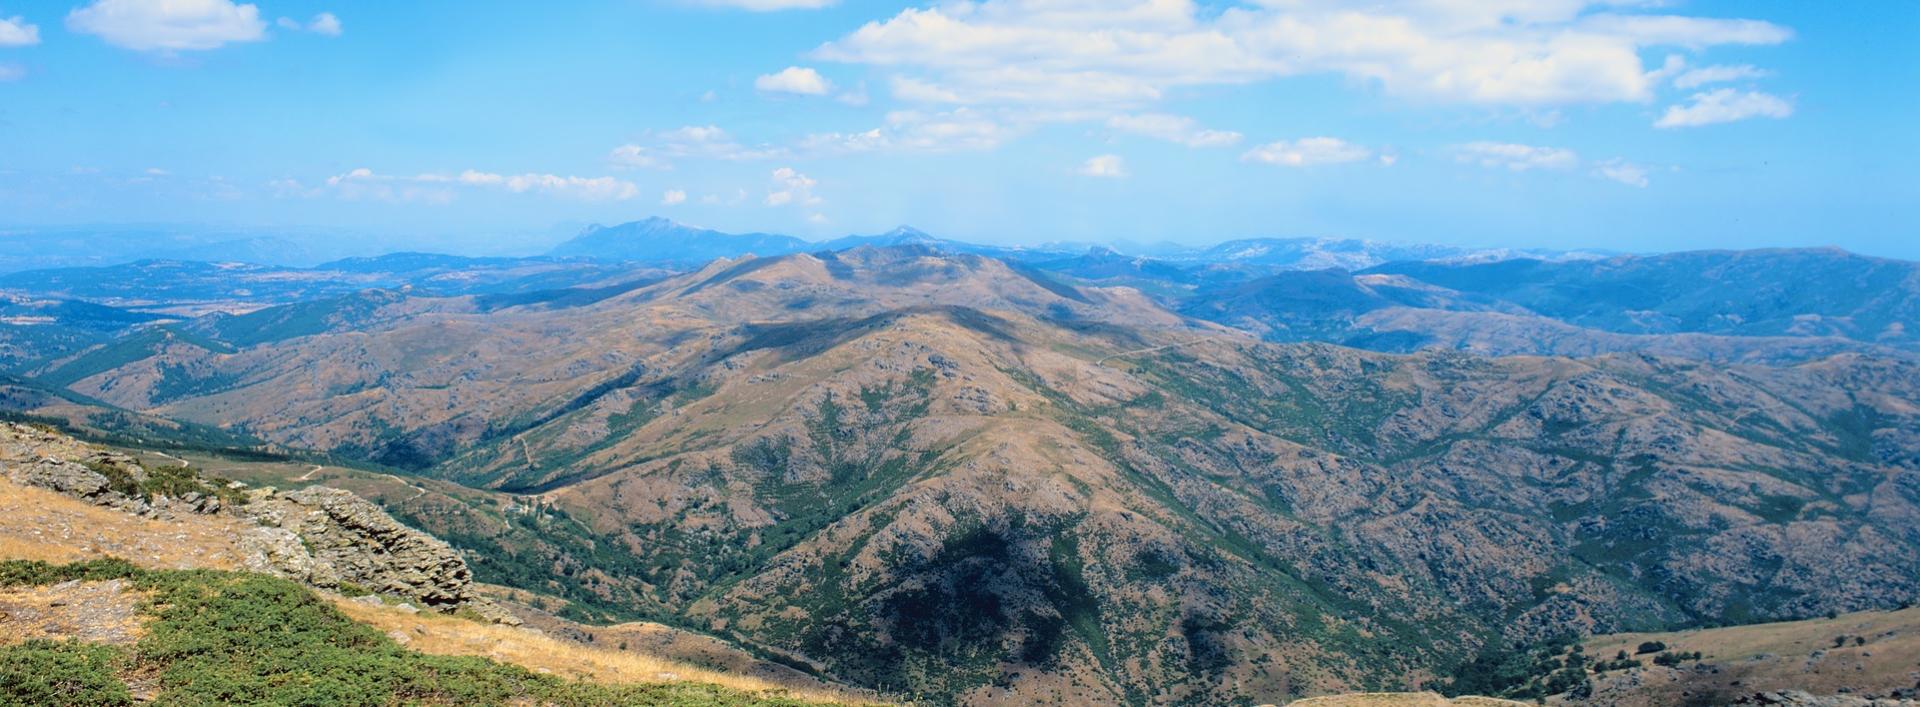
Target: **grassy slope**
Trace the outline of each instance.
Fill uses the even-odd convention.
[[[1660,642],[1673,652],[1699,652],[1706,670],[1649,668],[1610,674],[1597,682],[1595,695],[1621,705],[1720,704],[1742,695],[1771,690],[1796,689],[1818,694],[1836,694],[1844,687],[1861,694],[1876,694],[1900,688],[1920,687],[1913,672],[1920,652],[1920,607],[1888,612],[1872,611],[1841,614],[1834,617],[1673,632],[1617,634],[1592,638],[1586,644],[1589,655],[1609,657],[1621,650],[1634,653],[1643,642]]]
[[[60,566],[31,561],[0,561],[0,586],[12,587],[123,578],[149,596],[142,609],[150,618],[143,636],[129,649],[61,641],[30,641],[0,649],[0,704],[129,704],[133,697],[125,682],[131,675],[157,679],[157,700],[171,704],[485,704],[804,705],[812,702],[777,692],[752,692],[693,682],[602,684],[572,681],[479,657],[425,654],[407,650],[373,627],[353,620],[317,594],[295,583],[261,575],[204,570],[144,570],[121,560],[96,560]]]
[[[418,641],[412,648],[429,654],[486,656],[513,664],[515,670],[531,670],[585,680],[616,683],[672,683],[658,694],[697,693],[714,690],[743,694],[780,693],[817,701],[843,700],[832,688],[766,677],[757,665],[734,662],[708,669],[684,662],[674,651],[657,652],[644,643],[632,650],[595,647],[522,631],[445,617],[418,615],[335,600],[351,618],[387,633],[402,631]],[[187,515],[167,521],[142,518],[0,479],[0,556],[9,566],[22,561],[97,563],[111,556],[125,557],[145,568],[137,572],[157,577],[169,570],[228,570],[240,567],[243,551],[235,545],[244,522],[224,516]],[[222,478],[239,478],[286,487],[326,481],[390,502],[407,498],[420,490],[409,481],[381,473],[329,467],[313,475],[304,474],[314,465],[188,453],[195,468]],[[88,663],[100,652],[95,648],[38,644],[10,649],[1,661],[30,671]],[[180,462],[171,455],[129,449],[151,469]],[[437,493],[435,502],[486,505],[494,494],[470,490],[471,498],[458,501]],[[0,645],[18,642],[22,637],[0,612]],[[46,703],[15,695],[0,695],[0,705]],[[128,668],[128,655],[114,655],[115,671]],[[654,693],[637,689],[604,694],[648,696]],[[644,704],[710,704],[706,702],[640,701]],[[457,489],[444,482],[420,480],[439,488]],[[730,697],[711,704],[751,703]],[[55,630],[54,637],[70,637],[70,632]],[[604,693],[581,688],[587,697]],[[0,588],[11,583],[0,573]]]

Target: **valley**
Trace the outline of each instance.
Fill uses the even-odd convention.
[[[78,338],[21,338],[0,391],[6,412],[136,448],[167,450],[212,475],[259,485],[343,487],[460,550],[479,582],[513,589],[517,604],[583,628],[650,622],[828,680],[924,703],[1252,704],[1355,691],[1444,690],[1477,657],[1583,637],[1786,621],[1893,608],[1920,597],[1920,365],[1908,330],[1920,324],[1920,267],[1826,250],[1520,260],[1423,251],[1424,263],[1295,254],[1286,262],[1021,253],[963,247],[909,230],[816,250],[765,235],[678,234],[685,256],[638,249],[595,260],[595,248],[621,237],[658,249],[663,222],[590,232],[551,264],[433,260],[431,281],[499,283],[459,288],[313,274],[325,286],[285,292],[244,312],[113,320]],[[1769,282],[1814,266],[1841,283],[1816,300],[1782,300]],[[16,273],[28,297],[90,303],[57,278]],[[1580,295],[1592,291],[1637,293],[1618,302]],[[1629,689],[1596,677],[1594,695]],[[181,299],[234,296],[183,289]]]

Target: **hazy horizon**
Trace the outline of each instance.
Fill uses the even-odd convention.
[[[1155,257],[1177,249],[1196,251],[1242,240],[1289,240],[1359,241],[1392,246],[1438,246],[1468,251],[1499,251],[1584,254],[1606,256],[1645,256],[1706,250],[1815,249],[1835,248],[1861,256],[1920,261],[1920,244],[1889,243],[1884,251],[1863,250],[1830,243],[1760,245],[1749,248],[1704,246],[1630,250],[1599,245],[1552,245],[1476,242],[1466,238],[1456,243],[1402,238],[1362,238],[1334,235],[1276,233],[1247,233],[1216,238],[1172,239],[1085,238],[1081,239],[1000,236],[974,237],[935,232],[908,222],[873,231],[814,234],[767,231],[734,231],[657,215],[642,215],[628,221],[597,223],[558,223],[545,228],[508,232],[391,234],[373,228],[174,223],[66,224],[0,227],[0,239],[25,238],[48,234],[79,235],[92,233],[109,234],[151,230],[204,238],[193,245],[204,246],[253,238],[273,238],[310,246],[323,246],[327,254],[298,259],[314,264],[348,257],[369,257],[412,252],[474,257],[532,257],[545,255],[559,245],[593,227],[609,227],[652,218],[666,219],[682,226],[734,234],[755,232],[788,235],[817,244],[843,238],[881,235],[898,228],[912,228],[935,238],[993,247],[1072,250],[1103,246],[1128,255]],[[152,256],[109,258],[114,262],[128,262]]]

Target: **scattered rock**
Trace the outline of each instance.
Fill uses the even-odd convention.
[[[1816,696],[1800,690],[1780,690],[1753,694],[1742,698],[1733,704],[1740,705],[1779,705],[1791,707],[1912,707],[1917,704],[1914,700],[1901,698],[1868,698],[1848,695]]]

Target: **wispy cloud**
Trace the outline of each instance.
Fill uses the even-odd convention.
[[[1644,188],[1649,186],[1648,171],[1645,167],[1617,159],[1602,162],[1594,167],[1594,175],[1630,186]]]
[[[1750,65],[1713,65],[1685,71],[1676,76],[1672,84],[1677,88],[1690,89],[1713,83],[1764,78],[1772,74],[1766,71]]]
[[[1129,175],[1123,158],[1117,155],[1107,154],[1090,158],[1083,163],[1077,171],[1080,175],[1101,178],[1123,178]]]
[[[1535,169],[1570,169],[1580,164],[1577,153],[1567,149],[1486,141],[1477,141],[1456,146],[1453,151],[1459,161],[1491,168],[1503,168],[1513,171],[1525,171]]]
[[[513,193],[538,193],[585,201],[626,200],[640,196],[639,188],[633,183],[611,177],[584,177],[537,173],[505,174],[468,170],[457,173],[423,173],[409,176],[381,174],[367,168],[359,168],[329,177],[318,185],[310,187],[295,179],[272,180],[269,184],[279,196],[317,197],[330,195],[345,199],[396,202],[448,203],[456,199],[460,189],[498,189]]]
[[[1709,92],[1692,94],[1689,104],[1672,106],[1653,124],[1659,128],[1694,127],[1731,122],[1760,117],[1779,119],[1790,117],[1793,112],[1793,105],[1785,99],[1766,93],[1723,88]]]
[[[1242,155],[1242,161],[1290,167],[1303,167],[1364,161],[1374,157],[1374,150],[1333,137],[1310,137],[1291,141],[1277,141],[1256,147]]]
[[[836,4],[836,0],[694,0],[697,4],[716,7],[739,9],[757,12],[767,12],[787,10],[821,9]]]
[[[651,134],[646,141],[619,145],[609,152],[608,159],[616,167],[629,168],[672,169],[674,159],[689,158],[701,158],[734,161],[744,161],[781,158],[790,154],[788,149],[768,145],[748,146],[736,141],[725,129],[712,125],[699,126],[685,126],[677,129]]]
[[[888,114],[882,126],[859,132],[836,132],[811,134],[799,142],[798,151],[816,154],[835,154],[877,152],[943,152],[990,149],[998,146],[1022,132],[1025,126],[1010,125],[982,112],[962,108],[950,111],[895,111]]]
[[[1118,115],[1108,118],[1107,125],[1115,130],[1194,147],[1227,147],[1239,143],[1243,137],[1239,132],[1206,129],[1199,127],[1196,121],[1190,117],[1153,113]]]
[[[323,12],[316,15],[310,20],[304,23],[289,17],[281,17],[275,22],[278,26],[284,29],[296,31],[305,31],[326,36],[337,37],[344,31],[339,18],[330,12]]]

